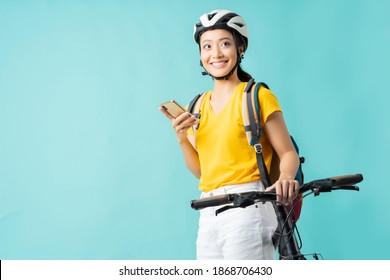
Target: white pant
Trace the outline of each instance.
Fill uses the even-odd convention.
[[[275,249],[272,242],[272,237],[277,225],[276,215],[272,204],[268,202],[264,204],[260,202],[245,208],[240,208],[230,209],[215,216],[215,210],[224,206],[204,208],[200,211],[199,228],[197,242],[197,259],[214,259],[218,260],[225,259],[244,260],[267,259],[275,259]],[[264,190],[262,183],[258,181],[237,185],[232,185],[220,188],[207,193],[203,192],[201,198],[229,193],[233,193]]]

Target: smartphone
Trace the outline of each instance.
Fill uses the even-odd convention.
[[[163,102],[160,106],[162,107],[174,118],[178,117],[181,114],[186,111],[185,109],[174,100],[169,100],[171,101]]]

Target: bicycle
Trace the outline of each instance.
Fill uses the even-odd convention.
[[[277,218],[278,225],[273,237],[273,241],[278,250],[280,260],[306,260],[306,256],[300,252],[301,246],[298,245],[298,239],[301,240],[293,216],[293,211],[296,204],[291,206],[288,212],[286,205],[282,204],[276,202],[276,192],[254,191],[250,192],[235,193],[203,198],[191,201],[191,207],[196,210],[200,210],[204,208],[216,206],[224,206],[216,210],[216,215],[233,208],[244,208],[259,202],[272,202]],[[352,190],[359,191],[359,187],[354,185],[364,180],[362,174],[353,174],[348,175],[337,176],[324,179],[316,180],[301,185],[298,190],[299,194],[308,193],[300,198],[302,199],[311,194],[317,196],[323,192],[330,192],[334,190]],[[319,254],[312,254],[314,259],[319,260]]]

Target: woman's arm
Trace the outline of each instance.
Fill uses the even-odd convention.
[[[299,157],[293,145],[287,128],[283,117],[282,112],[278,111],[271,114],[268,118],[264,126],[265,133],[269,141],[280,158],[280,178],[268,189],[270,190],[275,189],[277,194],[280,195],[286,199],[291,200],[296,196],[295,190],[299,188],[299,183],[294,179],[299,166]],[[278,196],[278,201],[281,202],[281,200]]]
[[[194,115],[187,112],[182,113],[181,115],[176,118],[172,118],[164,109],[163,107],[160,107],[160,111],[163,112],[166,117],[170,119],[184,158],[185,163],[187,167],[195,177],[199,179],[201,174],[198,154],[194,146],[194,139],[191,139],[191,136],[187,134],[188,129],[197,124],[198,122]]]
[[[201,175],[200,165],[199,160],[198,154],[194,147],[192,143],[189,139],[184,139],[181,143],[179,142],[181,148],[185,163],[187,167],[195,177],[199,179]],[[189,134],[188,138],[192,137]]]

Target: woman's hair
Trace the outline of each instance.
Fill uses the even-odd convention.
[[[241,82],[248,82],[251,78],[252,80],[252,76],[248,73],[243,70],[239,64],[237,68],[237,73],[238,77]]]
[[[252,77],[251,75],[243,70],[240,64],[242,60],[243,56],[242,54],[240,57],[240,54],[238,50],[241,46],[245,51],[246,46],[244,41],[243,40],[242,36],[239,35],[241,34],[237,34],[237,32],[233,30],[229,30],[232,34],[236,45],[237,51],[237,56],[238,54],[237,60],[238,58],[237,73],[238,77],[241,82],[248,82]]]

